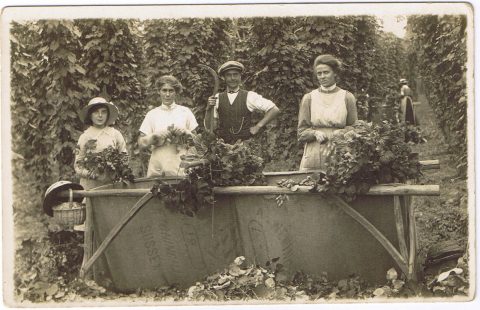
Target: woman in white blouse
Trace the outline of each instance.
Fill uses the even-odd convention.
[[[152,151],[147,172],[147,177],[158,176],[171,176],[184,175],[184,170],[180,168],[181,156],[186,152],[178,150],[177,146],[166,142],[165,138],[168,132],[167,128],[173,125],[175,128],[190,133],[197,128],[198,124],[191,110],[187,107],[176,104],[177,95],[181,93],[182,89],[181,83],[173,76],[166,75],[159,78],[156,84],[157,89],[159,89],[161,104],[147,113],[140,127],[140,136],[138,140],[139,146],[143,148],[151,147]]]

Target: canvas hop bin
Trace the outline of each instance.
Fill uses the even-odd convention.
[[[335,198],[302,190],[295,192],[275,186],[238,186],[215,189],[215,206],[201,210],[192,218],[165,208],[162,201],[154,197],[143,201],[145,203],[102,251],[96,251],[99,247],[138,202],[139,198],[148,196],[154,180],[137,181],[128,187],[122,184],[108,185],[87,191],[91,204],[91,214],[87,216],[86,227],[91,227],[94,239],[87,238],[86,253],[100,254],[99,259],[92,262],[92,254],[85,258],[82,273],[88,272],[89,266],[109,272],[94,273],[98,282],[103,284],[105,275],[109,274],[114,287],[117,291],[128,292],[141,288],[155,288],[176,284],[187,287],[226,267],[238,256],[245,256],[249,262],[263,265],[272,258],[280,257],[280,261],[291,274],[301,270],[311,275],[326,273],[329,280],[338,280],[356,274],[372,284],[384,283],[386,271],[393,267],[411,279],[415,277],[416,236],[413,213],[407,197],[395,194],[400,192],[404,195],[439,195],[438,185],[398,185],[372,188],[371,193],[360,197],[351,204],[343,204]],[[282,206],[278,206],[275,197],[285,192],[291,196]],[[277,179],[286,175],[267,175],[270,184],[276,184]],[[298,173],[295,177],[305,178],[306,173]]]

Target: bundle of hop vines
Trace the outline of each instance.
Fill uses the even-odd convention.
[[[176,184],[172,184],[159,180],[152,188],[153,195],[162,200],[166,208],[186,215],[192,217],[202,208],[207,205],[211,205],[214,203],[214,199],[211,185],[209,184],[208,180],[188,175],[187,178],[181,180]]]
[[[185,146],[189,146],[193,144],[193,139],[191,134],[184,130],[179,128],[176,128],[173,124],[167,127],[167,132],[165,136],[165,143],[176,144],[174,145]]]
[[[193,139],[192,134],[184,129],[176,128],[173,123],[172,125],[168,126],[166,132],[161,134],[155,134],[152,141],[152,145],[161,146],[167,144],[171,144],[176,146],[177,152],[182,148],[188,149],[193,146]]]
[[[409,180],[418,178],[421,173],[417,154],[412,153],[410,146],[405,141],[405,132],[403,127],[385,121],[377,125],[370,124],[359,120],[351,130],[340,136],[333,138],[334,152],[327,163],[326,173],[320,181],[325,191],[334,193],[345,194],[349,200],[355,198],[356,194],[368,192],[371,186],[377,184],[398,182],[403,183]]]
[[[129,161],[128,154],[117,150],[112,145],[99,152],[95,152],[96,140],[89,140],[86,145],[86,154],[79,164],[83,168],[87,169],[88,171],[97,175],[105,175],[113,181],[111,182],[133,182],[134,178],[133,172],[129,165]]]
[[[195,147],[200,157],[206,160],[208,164],[195,168],[192,173],[210,178],[213,186],[259,185],[265,184],[265,180],[262,172],[264,167],[264,162],[262,158],[254,154],[245,142],[239,141],[234,144],[227,144],[221,139],[212,134],[204,133],[195,139]]]
[[[165,202],[165,207],[193,217],[200,209],[214,204],[213,187],[220,186],[253,185],[261,185],[265,184],[265,179],[262,173],[264,166],[263,159],[253,154],[249,148],[242,142],[238,142],[232,145],[224,143],[223,140],[210,133],[204,133],[193,138],[196,154],[190,154],[183,159],[187,162],[186,177],[175,184],[170,184],[159,180],[152,188],[152,193]]]

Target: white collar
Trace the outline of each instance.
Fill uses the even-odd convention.
[[[336,87],[336,83],[334,83],[334,84],[328,87],[323,87],[325,86],[321,85],[320,88],[322,91],[326,91],[328,92],[333,91]]]
[[[91,125],[90,128],[95,131],[104,131],[109,130],[107,129],[111,126],[108,126],[108,125],[102,128],[99,128],[93,125]]]
[[[159,107],[160,108],[163,110],[170,111],[168,110],[172,110],[177,106],[175,102],[174,102],[169,106],[168,106],[162,103]]]
[[[92,125],[91,125],[88,130],[92,131],[91,132],[97,136],[101,135],[102,134],[113,135],[113,131],[112,133],[113,127],[109,126],[108,125],[103,128],[98,128]]]

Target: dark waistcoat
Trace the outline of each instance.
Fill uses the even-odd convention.
[[[219,94],[219,108],[218,106],[219,121],[218,136],[224,139],[225,142],[231,144],[235,143],[238,139],[242,140],[249,139],[251,135],[249,130],[252,125],[251,117],[252,113],[248,110],[246,102],[248,91],[240,90],[237,96],[232,104],[230,104],[227,93],[223,92]]]

